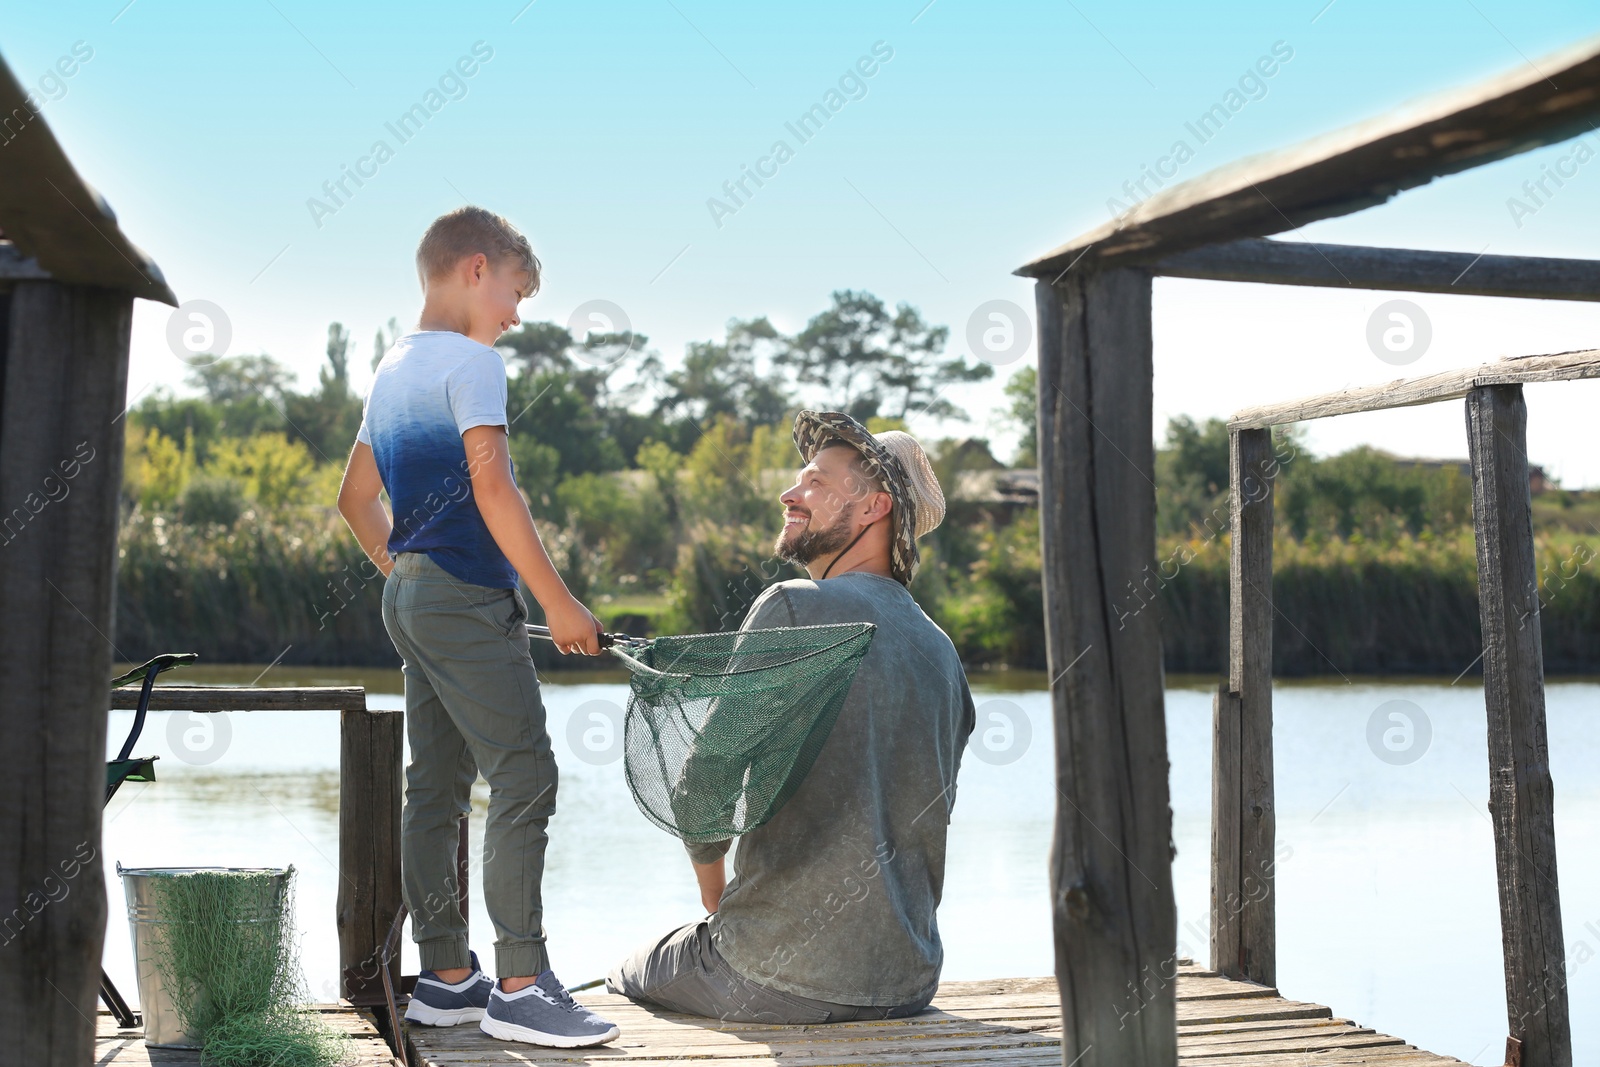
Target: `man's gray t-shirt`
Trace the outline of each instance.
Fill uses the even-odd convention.
[[[733,876],[710,924],[718,951],[736,970],[762,985],[817,1000],[850,1005],[897,1006],[925,999],[936,987],[944,955],[934,914],[942,893],[947,830],[961,755],[976,718],[964,670],[951,642],[899,582],[883,576],[854,571],[825,581],[789,580],[767,588],[754,603],[740,629],[870,621],[878,627],[834,727],[802,786],[768,823],[741,837],[734,856]],[[689,846],[690,857],[703,864],[726,852],[727,842]]]

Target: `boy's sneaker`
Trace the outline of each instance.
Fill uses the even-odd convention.
[[[552,972],[547,970],[535,982],[514,993],[505,993],[497,983],[493,986],[486,1011],[480,1022],[480,1029],[492,1037],[554,1047],[571,1048],[599,1045],[616,1039],[620,1034],[619,1028],[575,1002]]]
[[[467,978],[456,984],[443,983],[432,970],[422,970],[405,1013],[406,1021],[433,1026],[449,1026],[483,1019],[494,982],[482,972],[474,951],[470,954],[471,972]]]

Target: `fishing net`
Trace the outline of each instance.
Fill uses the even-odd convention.
[[[163,923],[153,962],[167,987],[184,1032],[201,1043],[203,1063],[223,1067],[330,1067],[348,1058],[349,1041],[300,1006],[305,1002],[295,943],[290,898],[293,867],[283,871],[175,871],[151,882],[152,902]]]
[[[678,636],[611,644],[610,651],[631,670],[630,696],[624,736],[627,783],[640,810],[658,826],[689,842],[723,841],[762,826],[790,799],[813,765],[836,720],[877,627],[871,623],[817,625]]]

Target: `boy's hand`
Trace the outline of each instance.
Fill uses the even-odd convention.
[[[601,625],[595,616],[575,598],[569,594],[545,609],[547,621],[555,647],[563,653],[579,653],[592,656],[600,654],[599,635],[602,631]]]

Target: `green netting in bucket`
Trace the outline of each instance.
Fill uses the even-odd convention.
[[[218,1067],[329,1067],[346,1059],[349,1042],[306,1009],[292,920],[292,869],[166,868],[125,868],[117,864],[125,886],[148,1043],[159,1047],[202,1048],[201,1062]]]
[[[640,810],[655,824],[689,842],[724,840],[747,832],[767,822],[793,794],[811,768],[832,729],[877,627],[872,622],[788,627],[640,639],[608,634],[601,643],[630,670],[631,682],[624,737],[625,768],[630,789]],[[549,636],[546,628],[529,626],[530,634]]]

